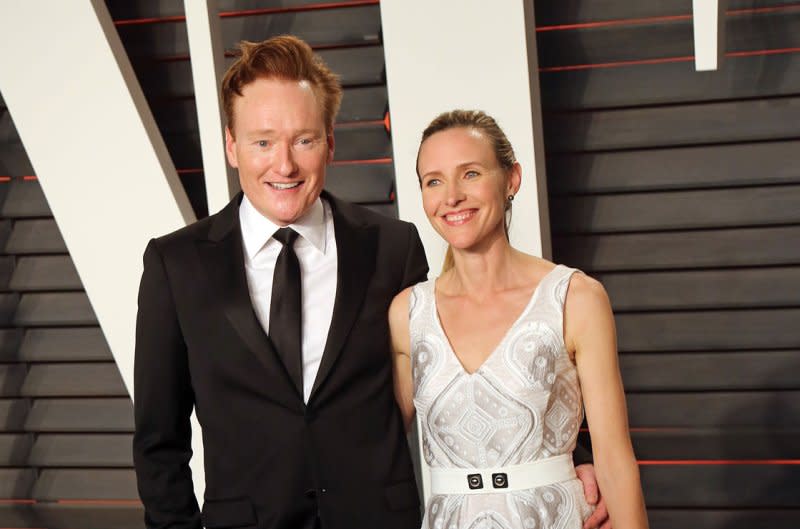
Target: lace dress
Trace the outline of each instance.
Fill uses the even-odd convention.
[[[576,270],[558,265],[541,280],[525,309],[481,367],[472,374],[465,371],[452,349],[439,321],[434,293],[434,279],[418,284],[412,290],[409,309],[415,404],[422,436],[423,456],[430,467],[461,468],[488,468],[522,464],[573,452],[583,415],[581,393],[575,368],[568,356],[563,339],[563,309],[569,280]],[[523,490],[477,494],[439,494],[430,497],[425,510],[423,529],[532,529],[579,528],[591,512],[578,479]]]

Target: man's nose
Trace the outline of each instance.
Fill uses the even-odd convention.
[[[296,172],[296,165],[294,159],[294,154],[291,145],[281,143],[275,147],[273,162],[273,171],[280,176],[286,177],[290,177]]]

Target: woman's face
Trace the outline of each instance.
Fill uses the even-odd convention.
[[[454,248],[468,249],[497,236],[504,237],[503,225],[507,198],[518,190],[520,182],[520,173],[518,163],[509,171],[503,169],[496,157],[490,139],[475,128],[453,128],[433,134],[421,145],[418,164],[424,211],[436,231]]]

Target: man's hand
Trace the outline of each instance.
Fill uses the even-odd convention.
[[[576,475],[581,481],[583,485],[586,501],[591,505],[595,506],[594,513],[584,522],[583,529],[612,529],[611,523],[608,517],[608,512],[597,483],[593,465],[591,464],[584,464],[576,467]]]

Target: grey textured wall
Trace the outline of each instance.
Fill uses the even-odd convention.
[[[603,281],[616,311],[621,361],[635,449],[638,456],[652,528],[795,528],[800,521],[800,212],[800,5],[795,2],[731,0],[727,16],[726,60],[718,72],[694,72],[691,2],[621,1],[535,1],[554,253],[555,260],[583,269]]]

